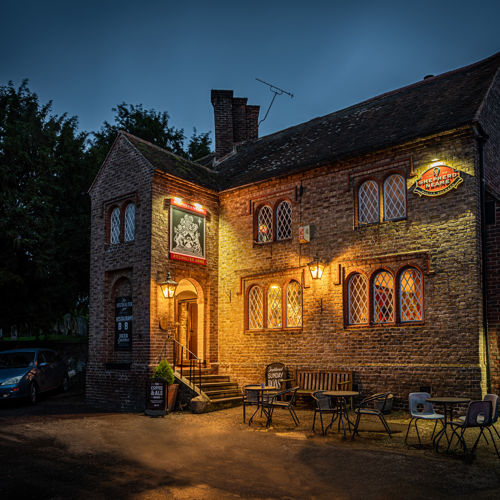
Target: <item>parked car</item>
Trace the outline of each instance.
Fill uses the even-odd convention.
[[[27,398],[32,405],[36,403],[40,393],[56,389],[68,390],[69,381],[66,366],[54,350],[35,348],[25,348],[0,352],[0,400],[19,398]]]

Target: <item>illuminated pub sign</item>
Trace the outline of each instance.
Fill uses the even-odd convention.
[[[416,181],[414,192],[420,196],[437,196],[442,195],[454,188],[456,189],[463,181],[459,172],[448,166],[444,165],[436,165],[426,170]]]
[[[127,350],[131,349],[132,325],[133,316],[132,311],[132,296],[122,296],[120,297],[116,297],[115,304],[115,348],[120,349]]]
[[[205,246],[205,238],[206,210],[198,204],[191,205],[175,198],[171,200],[170,211],[170,258],[176,260],[206,265]]]

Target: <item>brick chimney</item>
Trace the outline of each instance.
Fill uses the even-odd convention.
[[[234,98],[232,90],[211,90],[211,101],[214,108],[215,134],[216,158],[218,159],[230,153],[233,149],[233,145],[250,139],[254,139],[258,138],[258,119],[260,106],[255,106],[247,105],[247,98]]]

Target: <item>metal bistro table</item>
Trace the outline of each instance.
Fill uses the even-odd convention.
[[[277,388],[273,386],[264,385],[259,385],[250,385],[245,387],[246,391],[254,391],[259,393],[258,404],[256,409],[250,418],[248,424],[250,426],[252,422],[254,417],[260,409],[262,414],[263,412],[268,420],[269,416],[264,403],[264,393],[272,391],[277,393]]]
[[[350,433],[351,431],[351,424],[354,429],[354,423],[350,421],[347,409],[347,398],[351,398],[359,395],[359,392],[353,391],[346,391],[338,390],[336,391],[325,391],[323,394],[332,398],[335,398],[336,402],[335,406],[337,410],[332,415],[331,421],[325,429],[325,436],[328,431],[328,429],[332,427],[335,421],[338,420],[338,431],[340,431],[340,427],[342,427],[345,439],[346,436],[346,422]]]
[[[426,401],[435,404],[442,405],[444,409],[443,413],[444,417],[443,427],[435,436],[433,440],[433,445],[436,451],[438,451],[439,443],[442,437],[445,436],[449,445],[450,439],[447,432],[447,428],[449,424],[453,419],[453,406],[455,405],[467,403],[470,401],[470,398],[464,397],[448,397],[444,396],[442,397],[431,397],[426,399]]]

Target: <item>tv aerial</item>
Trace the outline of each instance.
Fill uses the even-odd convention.
[[[256,80],[268,86],[270,91],[274,94],[270,104],[268,108],[264,117],[259,122],[259,126],[267,117],[276,97],[276,96],[285,94],[292,98],[294,97],[294,94],[262,80],[258,78],[256,78]]]

